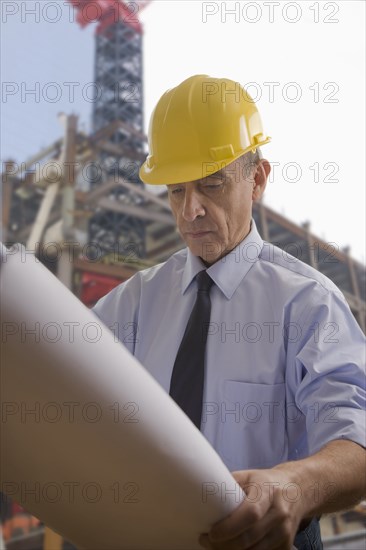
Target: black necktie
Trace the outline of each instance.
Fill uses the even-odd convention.
[[[172,374],[170,388],[170,395],[188,416],[197,427],[200,428],[202,409],[204,378],[204,365],[205,349],[210,318],[211,306],[211,302],[209,294],[213,281],[204,269],[195,276],[198,283],[197,297],[185,330],[175,361]]]

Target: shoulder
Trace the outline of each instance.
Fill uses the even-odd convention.
[[[282,308],[284,312],[284,317],[288,320],[295,318],[301,321],[311,318],[326,318],[332,316],[336,319],[347,319],[353,324],[353,316],[347,301],[343,293],[331,279],[313,267],[270,243],[265,241],[257,265],[259,279],[261,280],[264,297],[275,309]]]
[[[339,297],[344,299],[344,295],[331,279],[313,267],[278,247],[264,240],[262,251],[259,257],[261,267],[271,278],[272,283],[283,284],[289,289],[300,291],[306,289],[317,292],[325,296],[329,294],[335,294]]]

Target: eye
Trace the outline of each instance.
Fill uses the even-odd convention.
[[[181,192],[182,190],[182,188],[175,188],[171,190],[171,194],[177,194]]]
[[[219,175],[213,174],[201,180],[201,187],[204,189],[210,189],[214,190],[217,189],[222,188],[225,182],[224,176],[220,174]]]
[[[214,184],[208,184],[203,186],[203,189],[216,190],[222,188],[223,184],[221,183],[218,183]]]

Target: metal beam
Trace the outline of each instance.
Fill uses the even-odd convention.
[[[133,217],[139,218],[145,220],[150,220],[157,221],[168,224],[168,225],[175,226],[175,221],[173,217],[168,215],[157,212],[150,211],[138,206],[132,205],[126,205],[120,202],[115,201],[105,198],[103,198],[98,201],[98,205],[102,208],[116,212],[126,214]]]
[[[4,177],[2,184],[3,188],[2,199],[2,225],[0,229],[1,230],[0,239],[1,241],[5,242],[7,238],[8,231],[10,218],[11,200],[12,194],[12,180],[8,177]]]
[[[38,153],[29,158],[24,162],[17,166],[17,168],[11,173],[12,177],[19,173],[22,173],[30,167],[35,163],[39,161],[44,157],[55,151],[62,146],[62,138],[61,138],[48,147],[44,148]]]
[[[142,162],[146,159],[146,155],[134,150],[125,147],[121,147],[110,142],[104,141],[99,141],[95,143],[95,147],[100,150],[108,152],[116,156],[121,157],[125,156],[134,160],[138,160]]]
[[[37,245],[39,245],[42,235],[44,229],[46,225],[53,205],[58,192],[59,184],[57,183],[53,183],[47,187],[47,188],[40,207],[38,211],[36,219],[32,227],[31,233],[27,241],[26,248],[29,250],[35,250]]]
[[[106,182],[92,190],[86,193],[79,192],[78,191],[76,195],[78,200],[79,201],[86,204],[92,204],[98,199],[102,197],[117,187],[116,181],[110,180],[106,181]]]
[[[117,120],[110,123],[93,134],[91,138],[94,142],[98,141],[104,138],[107,138],[113,135],[120,128],[125,130],[129,133],[139,138],[144,142],[146,141],[146,136],[141,132],[135,129],[133,126],[123,122],[121,120]]]
[[[74,187],[75,181],[75,170],[65,170],[66,166],[70,167],[75,165],[76,155],[76,141],[78,117],[74,115],[70,115],[64,120],[65,136],[62,155],[63,165],[63,177],[62,200],[62,204],[61,208],[63,221],[62,228],[63,235],[67,239],[73,232],[74,219],[73,214],[75,207],[75,191]],[[69,280],[70,276],[66,279]]]
[[[84,203],[90,203],[94,202],[99,198],[108,193],[117,187],[124,187],[133,193],[144,197],[149,201],[155,203],[171,213],[171,210],[168,202],[155,195],[135,184],[119,178],[115,179],[110,179],[90,192],[82,194],[83,193],[78,193],[77,198]]]
[[[155,203],[167,210],[171,213],[171,209],[169,203],[158,196],[151,193],[144,188],[139,187],[123,179],[120,178],[116,180],[119,185],[131,191],[132,192],[144,197],[150,201]]]

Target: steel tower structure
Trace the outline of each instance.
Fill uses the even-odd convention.
[[[121,179],[139,187],[144,187],[138,175],[138,170],[144,158],[145,137],[143,131],[142,26],[138,19],[139,12],[150,2],[146,1],[126,3],[119,0],[70,0],[77,11],[77,21],[83,28],[93,21],[97,21],[95,47],[95,92],[92,117],[93,134],[90,139],[102,144],[91,168],[89,188],[107,186]],[[111,251],[123,254],[132,247],[137,257],[145,257],[146,221],[122,211],[102,209],[97,210],[88,222],[88,241],[97,243],[106,254]],[[124,187],[115,185],[108,196],[117,206],[141,206],[144,199]]]

